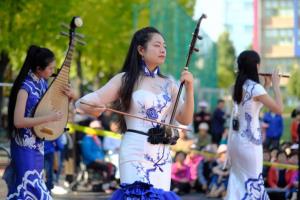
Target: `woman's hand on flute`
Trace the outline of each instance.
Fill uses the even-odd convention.
[[[279,70],[277,69],[275,69],[272,74],[272,82],[273,88],[279,88],[280,81]]]

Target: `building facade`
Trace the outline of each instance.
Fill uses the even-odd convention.
[[[283,73],[290,73],[294,67],[300,67],[300,5],[299,0],[254,0],[254,33],[253,48],[259,51],[262,58],[262,70],[268,72],[272,72],[274,68],[278,68]]]

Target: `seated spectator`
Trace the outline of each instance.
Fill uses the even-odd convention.
[[[109,181],[115,178],[115,166],[112,164],[104,161],[104,158],[105,154],[100,140],[97,135],[95,135],[92,133],[88,133],[83,137],[82,141],[81,146],[83,161],[87,167],[88,168],[93,169],[99,172],[103,177],[104,181]],[[95,120],[91,123],[91,127],[95,128],[94,124],[96,124]]]
[[[293,143],[298,143],[300,131],[300,111],[295,111],[295,115],[293,119],[292,120],[291,127],[290,125],[291,134],[291,138]]]
[[[276,162],[277,161],[277,157],[279,150],[278,148],[273,148],[270,150],[271,158],[270,162]]]
[[[297,169],[287,169],[286,171],[286,175],[285,177],[287,182],[287,186],[286,197],[287,198],[289,199],[293,197],[294,193],[297,193],[298,185],[298,179],[299,173]],[[297,152],[292,152],[288,158],[288,164],[293,165],[297,165],[298,163],[298,154]]]
[[[180,151],[176,153],[175,158],[175,163],[172,164],[171,186],[172,191],[173,191],[179,194],[180,195],[187,193],[189,193],[191,188],[190,182],[191,180],[190,171],[190,167],[184,163],[185,157],[186,159],[186,154],[183,152]]]
[[[206,145],[211,144],[212,138],[211,140],[211,135],[208,134],[209,128],[208,124],[205,122],[203,122],[199,124],[198,130],[197,141],[197,145],[196,145],[199,150],[206,146]]]
[[[195,111],[193,119],[194,118],[193,122],[194,126],[194,132],[197,133],[198,131],[199,124],[204,122],[208,124],[208,125],[210,124],[211,116],[209,112],[208,111],[208,103],[204,101],[202,101],[198,103],[198,106],[199,112],[196,112]]]
[[[180,129],[179,132],[179,139],[177,141],[176,145],[172,145],[171,148],[171,149],[173,152],[174,153],[173,156],[174,158],[174,155],[176,152],[182,151],[186,153],[190,152],[190,151],[194,144],[195,143],[193,139],[188,138],[188,136],[185,130]],[[182,127],[187,129],[187,126],[179,125]]]
[[[224,166],[226,159],[227,145],[223,145],[225,144],[219,146],[217,151],[218,157],[216,161],[216,165],[214,166],[212,170],[212,174],[210,186],[210,190],[208,194],[207,193],[207,197],[218,197],[222,196],[223,198],[226,194],[226,191],[228,183],[229,177],[229,171],[228,169],[224,169]]]
[[[212,172],[212,168],[217,165],[216,161],[215,160],[215,154],[217,150],[217,145],[213,144],[210,144],[203,148],[204,158],[199,164],[198,167],[198,182],[201,188],[201,191],[205,193],[206,193],[208,189],[208,185],[210,184],[210,182]]]
[[[120,177],[119,168],[118,170],[119,162],[119,153],[121,142],[121,140],[119,139],[114,138],[110,137],[104,137],[103,143],[103,147],[106,152],[106,160],[110,162],[116,166],[116,173],[115,178],[119,179]],[[118,122],[117,122],[113,120],[110,123],[110,130],[115,133],[119,133],[120,131]]]
[[[264,181],[264,183],[265,187],[269,187],[267,179],[268,174],[270,167],[267,165],[263,165],[263,169],[262,173]],[[271,155],[269,150],[265,148],[263,151],[263,161],[266,162],[270,162],[271,158]]]
[[[274,166],[271,166],[268,173],[268,178],[267,178],[269,186],[274,189],[285,189],[287,188],[286,169],[279,168]],[[286,155],[284,151],[279,151],[277,155],[277,160],[274,162],[279,163],[285,164],[287,163],[287,159]]]
[[[280,149],[286,153],[286,154],[288,158],[291,153],[291,149],[292,143],[290,142],[284,142],[280,145]]]
[[[190,167],[191,183],[191,184],[197,191],[199,187],[199,184],[197,184],[198,174],[198,167],[200,163],[204,158],[204,157],[198,154],[197,153],[193,148],[187,155],[187,156],[184,162],[186,165]]]

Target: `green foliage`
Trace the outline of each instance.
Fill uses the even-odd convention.
[[[193,14],[195,3],[196,0],[178,0],[178,2],[177,0],[178,4],[182,6],[189,16],[192,16]]]
[[[229,37],[229,33],[225,32],[219,37],[217,44],[217,66],[218,86],[221,88],[227,88],[231,86],[233,84],[234,80],[234,72],[235,54],[235,50],[233,44],[230,40]]]
[[[57,59],[57,67],[60,67],[65,55],[68,44],[68,38],[60,36],[61,26],[62,22],[69,23],[73,16],[80,16],[83,20],[83,27],[76,30],[84,34],[87,45],[81,47],[77,45],[76,50],[82,52],[81,62],[85,83],[89,82],[98,84],[104,83],[121,69],[134,29],[149,25],[150,18],[149,5],[150,0],[104,0],[100,1],[96,0],[87,0],[83,1],[75,0],[67,0],[63,1],[55,0],[0,0],[0,19],[5,19],[0,21],[0,52],[5,50],[9,53],[10,63],[13,73],[12,79],[17,74],[24,60],[28,47],[32,44],[47,47],[54,51]],[[191,14],[195,0],[179,0],[179,3]],[[138,23],[136,27],[134,25],[134,16],[137,7],[141,8],[138,17]],[[75,62],[73,62],[71,70],[71,77],[75,78],[76,74]],[[159,1],[154,1],[155,4],[159,4]]]
[[[300,67],[298,66],[296,66],[293,71],[289,80],[288,85],[288,90],[291,95],[297,97],[299,100],[300,98],[300,86],[299,88],[300,84]]]
[[[11,62],[10,65],[13,69],[13,71],[18,72],[23,62],[28,48],[32,43],[40,46],[45,46],[53,50],[57,54],[57,50],[63,51],[61,45],[66,42],[58,36],[60,29],[59,23],[65,19],[64,13],[68,10],[68,4],[67,0],[64,4],[58,4],[55,1],[23,0],[17,1],[9,1],[1,2],[0,9],[0,17],[3,17],[8,20],[1,20],[0,29],[1,29],[0,44],[0,51],[8,50]]]

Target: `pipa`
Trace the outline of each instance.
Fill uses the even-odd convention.
[[[44,116],[51,112],[55,112],[60,111],[63,115],[62,119],[58,121],[55,121],[35,126],[33,129],[36,135],[40,138],[47,140],[54,140],[60,136],[65,130],[68,119],[69,99],[64,93],[63,95],[62,89],[69,84],[69,75],[71,62],[75,46],[77,33],[75,33],[75,29],[81,26],[82,22],[81,18],[77,17],[73,17],[73,18],[70,24],[69,31],[69,44],[65,59],[62,65],[57,74],[38,104],[34,113],[34,117]]]

